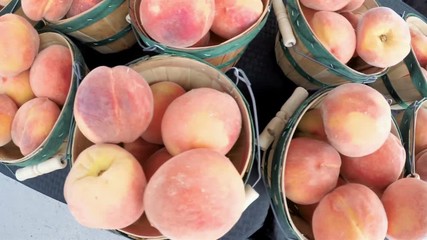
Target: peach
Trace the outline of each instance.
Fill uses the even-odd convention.
[[[243,211],[245,196],[244,185],[239,173],[228,158],[214,150],[200,148],[187,151],[175,156],[162,165],[154,174],[146,186],[144,197],[145,212],[149,222],[167,238],[178,240],[207,239],[218,239],[229,231],[237,222]]]
[[[427,65],[427,37],[426,33],[424,33],[417,27],[412,25],[408,25],[410,26],[411,41],[411,45],[413,52],[415,55],[420,65],[423,66]]]
[[[148,84],[142,76],[134,70],[126,66],[116,66],[112,68],[104,66],[99,66],[88,73],[85,77],[77,90],[74,105],[74,115],[76,124],[86,138],[94,143],[99,143],[106,142],[111,143],[132,142],[139,138],[147,128],[153,116],[153,95]]]
[[[66,14],[69,10],[73,1],[74,0],[21,0],[21,8],[24,13],[30,20],[37,21],[45,20],[50,21],[57,21],[62,19]]]
[[[300,0],[299,3],[307,7],[315,10],[328,11],[336,11],[348,5],[351,1],[352,0]]]
[[[212,24],[211,31],[225,39],[230,39],[242,33],[256,23],[260,17],[263,11],[263,4],[261,0],[215,0],[215,16]]]
[[[340,14],[346,18],[350,23],[353,27],[356,32],[357,26],[359,21],[361,16],[362,16],[361,14],[357,14],[352,12],[341,12]]]
[[[69,18],[80,14],[94,7],[99,3],[102,1],[100,0],[73,0],[69,9],[67,13],[66,14],[66,18]]]
[[[161,124],[164,113],[166,109],[173,100],[182,95],[186,92],[185,89],[178,84],[174,82],[166,81],[162,81],[150,85],[151,90],[153,94],[153,116],[151,121],[149,125],[146,129],[141,136],[145,141],[157,144],[163,144],[163,141],[161,133]]]
[[[161,166],[173,156],[168,152],[166,148],[163,147],[152,154],[149,158],[142,162],[142,166],[148,182],[149,181],[153,175],[159,168]]]
[[[313,214],[312,223],[314,236],[316,240],[331,239],[385,239],[387,230],[387,216],[384,208],[380,200],[374,192],[364,185],[355,183],[348,183],[335,189],[324,197],[319,203]]]
[[[190,47],[203,47],[208,46],[210,45],[211,37],[211,33],[209,30],[200,40]]]
[[[427,183],[421,180],[414,178],[402,178],[391,184],[384,192],[381,199],[387,214],[388,222],[388,226],[387,237],[390,239],[426,239],[427,235]]]
[[[35,97],[30,84],[29,77],[29,70],[26,70],[13,77],[0,77],[0,94],[5,94],[14,100],[18,107],[22,106],[24,103]]]
[[[340,14],[335,12],[325,11],[319,11],[313,14],[310,24],[313,32],[317,38],[326,49],[339,61],[344,64],[345,64],[352,58],[356,48],[356,34],[352,25],[345,17]]]
[[[12,123],[11,137],[14,144],[19,147],[22,155],[26,156],[38,148],[48,136],[53,128],[60,114],[60,108],[52,101],[47,98],[38,98],[38,97],[30,100],[23,104],[18,110]]]
[[[147,159],[154,153],[158,150],[162,148],[163,146],[161,145],[150,143],[146,141],[141,138],[137,138],[135,141],[131,142],[123,143],[123,148],[130,152],[141,164]]]
[[[317,11],[317,10],[312,9],[304,6],[305,5],[300,5],[301,9],[302,14],[303,12],[304,17],[308,23],[310,23],[312,19],[312,18]]]
[[[374,7],[363,13],[360,19],[356,32],[356,50],[359,57],[372,66],[383,68],[394,66],[403,60],[409,53],[411,49],[411,37],[408,25],[402,17],[389,7]]]
[[[416,155],[415,166],[416,172],[420,177],[422,180],[427,181],[427,148]]]
[[[139,8],[140,20],[144,29],[149,36],[160,43],[173,47],[188,47],[193,45],[201,39],[210,29],[213,22],[215,11],[215,0],[194,0],[180,1],[158,0],[141,0]]]
[[[389,136],[391,129],[391,109],[384,96],[374,89],[366,85],[358,83],[346,83],[332,89],[324,98],[320,106],[325,131],[329,142],[343,155],[351,157],[359,157],[373,153],[381,147]]]
[[[209,148],[224,154],[228,153],[239,137],[242,126],[242,117],[237,103],[231,95],[211,88],[202,87],[193,89],[178,97],[170,103],[164,114],[161,126],[162,137],[165,146],[171,155],[176,155],[187,150],[195,148]]]
[[[340,12],[351,12],[355,10],[356,10],[362,6],[365,1],[366,0],[350,0],[348,4],[343,7],[344,8],[339,9]]]
[[[341,163],[341,159],[339,153],[330,145],[326,142],[310,138],[301,137],[292,139],[289,145],[288,153],[286,157],[284,175],[284,189],[286,197],[293,202],[300,204],[312,204],[318,202],[326,194],[335,188],[338,180]]]
[[[30,74],[29,78],[31,87],[36,97],[46,97],[50,99],[60,106],[64,105],[68,95],[72,77],[72,58],[70,50],[66,47],[58,44],[53,44],[42,50],[39,53],[36,57],[30,70]]]
[[[9,13],[2,16],[0,16],[0,31],[2,34],[0,40],[0,76],[7,77],[13,77],[30,68],[38,52],[40,40],[38,33],[34,28],[25,18],[18,15]]]
[[[0,147],[5,145],[9,143],[12,139],[11,136],[12,122],[15,116],[18,109],[17,105],[15,103],[11,98],[4,94],[0,94]]]
[[[363,184],[377,191],[382,191],[389,185],[395,181],[401,176],[403,168],[405,164],[406,156],[405,150],[399,138],[390,133],[384,144],[376,151],[368,155],[360,157],[352,157],[342,156],[341,174],[347,181]]]
[[[421,152],[422,150],[427,149],[427,108],[423,105],[417,110],[415,118],[415,133],[414,131],[415,138],[414,142],[415,148],[415,155]]]
[[[129,152],[117,145],[113,144],[95,144],[84,150],[77,156],[76,160],[66,178],[64,185],[64,196],[69,209],[71,213],[77,222],[84,226],[92,228],[111,229],[123,228],[138,220],[144,211],[143,198],[146,185],[146,181],[144,173],[139,163]]]
[[[296,134],[300,136],[314,137],[315,138],[321,140],[327,140],[326,133],[325,133],[321,114],[319,108],[313,108],[304,113],[304,114],[298,123],[296,128],[298,132]]]

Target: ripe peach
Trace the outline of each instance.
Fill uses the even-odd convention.
[[[18,109],[17,105],[15,103],[11,98],[4,94],[0,94],[0,147],[5,145],[11,141],[11,134],[12,122]]]
[[[11,137],[14,144],[19,147],[22,155],[26,156],[39,147],[50,133],[54,126],[60,114],[60,108],[52,101],[47,98],[42,97],[42,98],[37,97],[30,100],[23,104],[18,110],[12,123]]]
[[[70,50],[66,47],[58,44],[53,44],[41,50],[36,57],[30,70],[30,74],[29,78],[31,87],[36,97],[46,97],[53,101],[60,106],[64,104],[68,95],[72,77],[72,58]]]
[[[374,192],[364,185],[355,183],[348,183],[335,189],[324,197],[319,203],[314,212],[312,220],[313,232],[316,240],[331,239],[385,239],[387,230],[387,216],[380,200]]]
[[[409,25],[410,27],[411,41],[411,45],[413,52],[415,55],[420,65],[423,66],[427,65],[427,33],[423,33],[419,28],[413,25]]]
[[[151,156],[141,163],[142,166],[146,177],[148,182],[150,180],[153,175],[159,168],[162,165],[171,158],[172,158],[172,155],[168,152],[166,148],[163,147],[155,152]]]
[[[362,6],[365,1],[366,0],[350,0],[348,4],[343,7],[344,8],[339,9],[339,12],[351,12],[355,10],[356,10]]]
[[[420,177],[422,180],[427,181],[427,148],[416,155],[415,166],[416,172]]]
[[[352,57],[355,51],[356,47],[356,34],[352,25],[345,17],[340,14],[335,12],[325,11],[319,11],[314,14],[310,23],[313,32],[318,39],[327,50],[339,61],[345,65]]]
[[[405,163],[406,157],[405,150],[400,139],[391,133],[390,133],[384,144],[376,151],[368,155],[360,157],[353,157],[341,156],[342,162],[341,175],[350,182],[360,183],[369,187],[377,191],[382,191],[389,185],[400,177]]]
[[[193,89],[178,97],[170,103],[164,114],[161,125],[161,129],[164,145],[172,155],[176,155],[187,150],[195,148],[209,148],[224,154],[228,153],[238,139],[242,126],[242,117],[236,101],[229,94],[210,88],[203,87]]]
[[[208,46],[210,45],[211,37],[211,33],[209,30],[200,40],[190,47],[203,47]]]
[[[164,113],[166,109],[173,100],[182,95],[186,92],[185,89],[178,84],[174,82],[166,81],[162,81],[150,85],[151,90],[153,94],[153,104],[154,102],[153,115],[152,120],[147,128],[141,136],[145,141],[157,144],[163,144],[163,141],[161,133],[161,124]]]
[[[312,9],[304,6],[305,5],[300,5],[301,9],[302,14],[303,12],[304,17],[308,23],[310,23],[315,12],[316,14],[317,10]]]
[[[287,198],[296,203],[301,204],[312,204],[317,202],[328,192],[335,188],[338,180],[341,163],[341,159],[339,153],[331,146],[326,142],[314,139],[302,137],[298,137],[291,140],[285,162],[284,179],[285,193]]]
[[[73,0],[69,9],[67,13],[66,14],[66,18],[70,18],[86,11],[97,5],[97,4],[101,2],[101,0]]]
[[[320,140],[327,140],[326,133],[325,133],[321,114],[319,108],[314,108],[309,110],[308,110],[302,117],[298,123],[297,128],[296,128],[298,132],[296,133],[298,136],[302,136],[313,137]]]
[[[91,141],[95,143],[109,142],[109,143],[132,142],[139,138],[149,125],[153,115],[153,96],[150,88],[148,84],[142,76],[134,70],[126,66],[118,66],[111,68],[104,66],[99,66],[88,73],[85,77],[77,90],[74,105],[74,115],[76,124],[84,136]]]
[[[388,226],[387,237],[390,239],[425,239],[427,235],[427,182],[414,178],[402,178],[391,184],[384,192],[381,199],[387,214],[388,222]]]
[[[130,152],[141,164],[147,159],[155,152],[163,147],[162,145],[161,145],[150,143],[146,141],[141,138],[137,138],[136,141],[123,143],[123,148]]]
[[[391,109],[385,98],[376,90],[366,85],[358,83],[347,83],[336,87],[330,91],[324,98],[320,106],[324,126],[327,137],[330,143],[342,154],[351,157],[359,157],[370,154],[379,149],[389,136],[391,129]]]
[[[31,20],[36,21],[40,21],[44,19],[48,21],[57,21],[63,18],[69,10],[73,0],[21,0],[21,4],[22,10],[27,17]]]
[[[425,106],[422,106],[417,110],[416,114],[415,131],[414,136],[415,134],[415,139],[414,143],[415,147],[415,153],[413,154],[417,154],[421,152],[422,150],[427,149],[427,109]]]
[[[218,239],[230,230],[242,215],[245,196],[244,185],[239,173],[228,158],[214,150],[199,148],[187,151],[175,156],[162,165],[152,177],[147,185],[144,196],[145,211],[149,222],[167,238],[179,240],[204,239]]]
[[[360,19],[356,32],[356,50],[359,57],[369,64],[376,67],[385,68],[393,66],[402,61],[409,53],[411,49],[411,37],[408,25],[402,17],[398,15],[395,11],[388,7],[374,7],[363,13]]]
[[[246,30],[250,28],[260,17],[263,11],[263,4],[261,0],[215,0],[215,15],[211,29],[211,31],[215,33],[225,39],[230,39],[242,33]]]
[[[149,36],[160,43],[173,47],[186,47],[194,45],[197,42],[210,30],[214,18],[215,10],[215,0],[198,0],[180,1],[158,0],[141,0],[139,8],[139,15],[142,25]]]
[[[301,4],[307,7],[315,10],[328,11],[336,11],[343,8],[351,2],[351,0],[300,0],[300,4]]]
[[[25,18],[18,15],[9,13],[2,16],[0,16],[0,31],[2,34],[0,40],[0,76],[7,77],[13,77],[30,68],[38,52],[40,40],[38,33],[34,28]]]
[[[77,222],[84,226],[92,228],[111,229],[123,228],[135,222],[144,213],[143,199],[146,183],[145,175],[139,163],[129,152],[117,145],[113,144],[95,144],[82,151],[78,156],[66,178],[64,186],[64,196],[70,211]]]
[[[18,107],[22,106],[24,103],[35,97],[30,85],[29,76],[29,70],[26,70],[13,77],[0,77],[0,94],[5,94],[14,100]]]
[[[346,18],[350,23],[353,27],[356,32],[357,26],[359,21],[361,16],[362,16],[361,14],[357,14],[352,12],[341,12],[340,14]]]

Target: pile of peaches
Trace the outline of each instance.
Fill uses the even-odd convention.
[[[386,239],[424,239],[427,235],[427,183],[419,179],[403,176],[406,157],[405,151],[397,131],[393,126],[390,106],[382,95],[374,89],[366,85],[355,83],[347,83],[330,90],[318,105],[305,113],[297,124],[294,136],[290,142],[289,149],[285,159],[284,180],[285,195],[296,207],[302,220],[301,229],[309,229],[305,234],[312,239]]]
[[[363,4],[365,0],[339,0],[330,1],[308,0],[300,0],[301,9],[306,19],[314,34],[323,46],[339,61],[343,64],[348,64],[351,59],[358,57],[368,64],[375,67],[384,68],[390,67],[395,65],[402,61],[409,53],[411,49],[411,38],[410,27],[403,18],[390,8],[382,6],[375,7],[368,9],[364,12],[357,11]]]
[[[7,145],[11,142],[18,147],[24,157],[37,149],[50,133],[60,114],[63,105],[67,98],[70,86],[72,74],[72,56],[69,48],[58,44],[54,44],[41,48],[39,34],[27,20],[21,16],[9,13],[0,17],[0,31],[3,35],[0,39],[0,147]]]
[[[121,65],[113,67],[100,66],[90,71],[84,78],[77,90],[74,105],[74,115],[77,128],[92,144],[74,156],[75,160],[64,184],[64,196],[70,211],[78,223],[87,227],[103,229],[122,229],[134,223],[145,214],[151,225],[167,238],[174,239],[217,239],[226,234],[239,219],[244,209],[245,195],[244,183],[240,174],[226,155],[234,145],[239,137],[242,126],[242,116],[238,104],[231,95],[212,88],[202,87],[186,90],[175,82],[163,80],[149,85],[144,76],[128,66]]]
[[[418,110],[416,116],[415,130],[414,134],[415,138],[414,142],[415,170],[422,180],[427,181],[427,109],[425,105],[422,105]]]
[[[139,20],[147,34],[156,41],[167,46],[182,48],[189,47],[200,47],[212,45],[218,42],[218,36],[223,41],[235,37],[251,27],[260,17],[264,8],[262,0],[238,0],[234,1],[224,0],[198,0],[180,1],[158,0],[141,0],[139,7]]]

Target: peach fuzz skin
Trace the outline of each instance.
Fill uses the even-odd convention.
[[[5,145],[9,143],[12,139],[11,136],[12,122],[15,116],[18,109],[18,107],[15,103],[11,98],[4,94],[0,94],[0,147]]]
[[[173,47],[182,48],[188,47],[193,45],[201,39],[210,29],[213,22],[215,11],[215,0],[191,0],[187,1],[151,0],[141,0],[139,8],[139,14],[142,25],[149,36],[160,43]]]
[[[59,106],[47,98],[34,98],[23,104],[18,110],[12,123],[12,140],[16,146],[20,148],[21,153],[25,156],[37,149],[50,133],[54,126],[59,116],[60,112]]]
[[[320,107],[325,130],[329,143],[343,155],[351,157],[361,157],[372,153],[380,148],[384,143],[390,134],[392,118],[391,117],[391,109],[388,103],[382,95],[377,91],[369,86],[357,83],[347,83],[334,88],[324,97]]]
[[[114,229],[126,227],[139,219],[144,212],[143,199],[146,183],[145,175],[139,163],[129,152],[117,145],[113,144],[95,144],[84,150],[78,156],[66,178],[64,186],[64,196],[70,211],[77,222],[84,226],[92,228],[109,229]]]
[[[187,151],[173,157],[163,164],[153,175],[147,185],[144,196],[144,203],[146,215],[151,224],[155,227],[167,238],[179,240],[218,239],[227,233],[238,220],[243,212],[243,205],[245,197],[244,185],[239,173],[228,158],[218,152],[208,149],[199,148]]]
[[[170,154],[175,155],[188,150],[196,148],[209,148],[217,151],[222,154],[228,153],[239,137],[242,126],[242,117],[239,107],[233,97],[226,93],[210,88],[195,88],[180,96],[170,103],[164,114],[161,126],[162,137],[165,146]]]
[[[0,31],[2,34],[0,40],[0,76],[5,77],[13,77],[30,68],[39,50],[40,39],[38,33],[26,19],[16,14],[9,13],[2,16],[0,16]]]
[[[142,76],[134,70],[126,66],[116,66],[112,68],[104,66],[100,66],[89,72],[85,77],[77,90],[74,105],[74,116],[78,127],[84,136],[93,143],[100,143],[107,142],[109,143],[132,142],[139,138],[149,125],[153,115],[153,97],[152,92],[148,84]]]

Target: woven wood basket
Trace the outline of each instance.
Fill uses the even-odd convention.
[[[323,87],[334,86],[348,82],[365,83],[373,82],[386,73],[389,68],[379,68],[368,65],[358,57],[354,58],[345,65],[338,61],[319,41],[310,27],[305,17],[298,0],[288,0],[285,5],[284,0],[275,0],[273,4],[279,27],[279,31],[276,38],[275,47],[276,60],[285,75],[298,86],[303,87],[308,90],[316,90]],[[375,0],[366,0],[361,7],[353,12],[358,13],[362,13],[371,8],[379,6]]]

